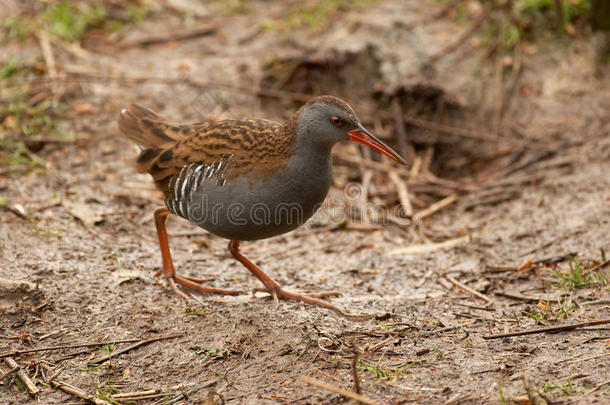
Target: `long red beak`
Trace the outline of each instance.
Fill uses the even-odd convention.
[[[407,162],[396,152],[388,146],[381,141],[359,123],[359,128],[355,130],[348,132],[349,140],[357,142],[367,146],[389,157],[397,162],[406,166]]]

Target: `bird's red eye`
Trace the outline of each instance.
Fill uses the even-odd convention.
[[[331,121],[334,126],[341,127],[344,123],[344,122],[341,118],[334,116],[331,119]]]

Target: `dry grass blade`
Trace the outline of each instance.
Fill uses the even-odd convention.
[[[446,276],[446,279],[461,289],[477,297],[486,301],[491,304],[494,302],[493,300],[481,293],[471,288],[460,282],[449,276]]]
[[[66,349],[86,347],[93,347],[102,346],[120,343],[130,343],[139,341],[141,339],[126,339],[122,340],[108,341],[96,343],[74,344],[67,344],[47,347],[28,349],[21,350],[17,350],[6,353],[1,353],[0,358],[18,355],[21,354],[38,352],[45,351],[54,351]]]
[[[327,383],[308,376],[302,376],[298,378],[304,382],[326,390],[332,392],[336,393],[344,397],[353,399],[363,404],[370,405],[381,405],[375,401],[361,395],[344,389]]]
[[[136,348],[156,341],[168,339],[178,337],[183,335],[179,333],[175,333],[173,334],[168,334],[140,341],[136,343],[122,349],[113,352],[103,356],[90,362],[89,364],[100,364],[114,357],[132,350]]]
[[[454,193],[443,199],[431,205],[427,208],[414,214],[412,219],[417,223],[426,217],[431,215],[439,211],[453,203],[458,200],[459,196],[458,194]]]
[[[61,390],[65,392],[76,396],[82,399],[90,402],[96,405],[111,405],[111,403],[107,401],[101,399],[87,393],[78,388],[67,383],[62,381],[52,381],[51,384],[53,387]]]
[[[525,335],[549,332],[564,331],[571,330],[588,326],[592,326],[610,323],[610,318],[598,320],[595,321],[583,322],[575,324],[554,326],[534,329],[530,329],[501,334],[489,335],[484,335],[483,338],[486,339],[492,339]]]
[[[605,357],[610,356],[610,352],[606,353],[604,353],[599,355],[582,358],[571,360],[564,360],[554,363],[557,364],[562,364],[566,365],[567,364],[571,364],[585,361],[594,360]]]

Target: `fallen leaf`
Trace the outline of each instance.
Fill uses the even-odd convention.
[[[78,113],[81,114],[95,114],[97,111],[95,107],[91,104],[87,102],[81,102],[83,103],[78,103],[73,105],[73,109]]]

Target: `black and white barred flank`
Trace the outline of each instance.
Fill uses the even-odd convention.
[[[186,219],[189,219],[189,207],[193,194],[201,185],[205,180],[216,180],[217,186],[224,186],[226,183],[225,173],[233,154],[226,154],[218,161],[208,165],[200,162],[191,164],[182,168],[178,176],[171,179],[169,185],[169,192],[165,198],[165,203],[170,212]]]

